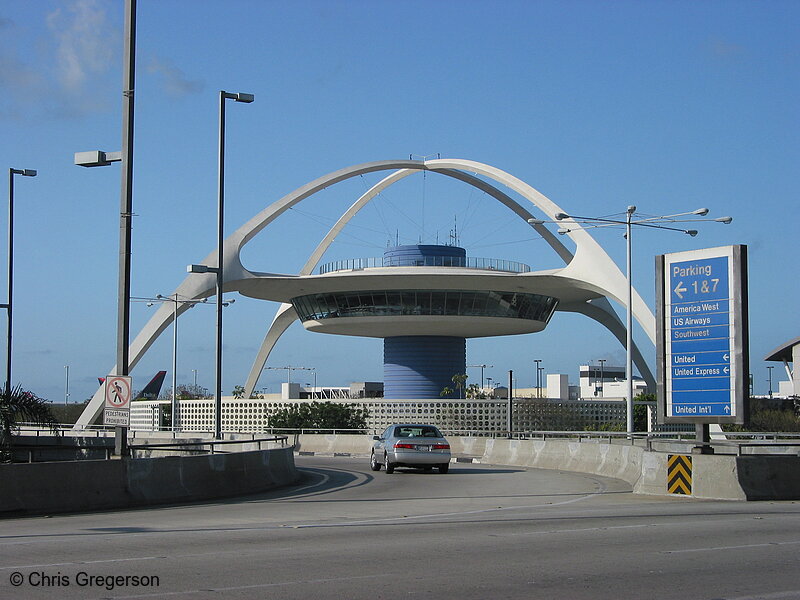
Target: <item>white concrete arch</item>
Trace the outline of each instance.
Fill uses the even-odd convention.
[[[594,238],[578,223],[571,219],[565,219],[564,223],[569,225],[570,231],[567,235],[576,243],[576,254],[561,274],[584,282],[603,295],[613,297],[620,305],[625,306],[627,295],[627,280],[619,268]],[[434,159],[426,162],[426,167],[431,170],[442,169],[459,169],[484,175],[516,192],[531,202],[546,214],[551,220],[555,220],[555,215],[565,211],[530,185],[502,170],[482,163],[461,159]],[[654,345],[655,343],[655,317],[638,293],[634,289],[632,311],[633,315],[643,328]]]
[[[369,189],[347,209],[318,245],[298,274],[309,275],[317,265],[328,248],[349,221],[372,199],[390,186],[417,171],[417,169],[401,169],[389,175]],[[272,350],[280,337],[295,320],[289,316],[295,314],[290,304],[282,304],[278,309],[261,345],[247,378],[245,386],[245,395],[250,396],[254,391],[261,373]],[[533,215],[521,205],[496,187],[464,171],[447,168],[429,168],[429,170],[463,181],[492,196],[526,222]],[[612,327],[621,321],[608,303],[587,309],[586,315],[607,327],[620,339],[617,332]],[[562,259],[566,265],[575,257],[550,230],[542,224],[533,226]],[[643,377],[654,386],[649,367],[636,347],[635,354],[639,357],[635,361]],[[622,338],[623,346],[626,341]]]
[[[223,242],[223,291],[235,291],[235,283],[255,276],[241,265],[240,249],[281,214],[306,198],[336,183],[374,171],[408,168],[417,170],[425,168],[424,162],[408,160],[390,160],[365,163],[349,167],[327,174],[304,185],[271,204],[240,227]],[[173,321],[173,312],[168,306],[162,305],[150,319],[131,344],[129,354],[129,371],[133,368],[158,337]],[[174,292],[188,299],[200,299],[211,296],[215,292],[216,276],[212,273],[189,275]],[[103,387],[99,387],[75,424],[75,428],[81,429],[93,422],[104,408]],[[200,264],[218,266],[218,254],[214,248]],[[117,372],[115,364],[109,374]]]
[[[237,291],[237,283],[261,277],[243,267],[240,257],[241,248],[281,214],[304,199],[336,183],[371,172],[396,169],[407,171],[403,176],[419,170],[431,170],[460,179],[485,190],[513,210],[523,219],[531,218],[531,214],[497,189],[464,171],[480,174],[506,186],[523,196],[552,219],[563,210],[534,188],[502,170],[478,162],[459,159],[439,159],[429,161],[395,160],[371,162],[345,168],[323,176],[299,188],[267,207],[239,228],[223,242],[224,291]],[[578,246],[574,258],[545,226],[535,226],[568,265],[562,272],[566,278],[581,282],[599,294],[613,297],[623,305],[627,284],[620,270],[595,240],[578,223],[569,223],[573,230],[569,235]],[[130,369],[172,321],[173,316],[168,307],[162,306],[139,333],[130,347]],[[210,274],[188,276],[175,292],[186,298],[197,299],[212,296],[215,286],[215,275]],[[651,340],[655,340],[655,318],[634,290],[633,315],[644,328]],[[76,424],[80,428],[91,423],[102,410],[103,397],[101,388],[94,396]],[[283,323],[292,315],[282,306],[272,325]],[[217,251],[213,250],[202,263],[212,266],[217,265]],[[341,229],[329,232],[332,241]],[[642,362],[641,371],[647,370],[646,364]],[[387,186],[403,177],[397,176]],[[280,332],[274,331],[278,338],[287,325]]]
[[[342,215],[314,250],[298,275],[310,275],[331,244],[349,221],[376,196],[390,186],[408,176],[416,173],[418,169],[401,169],[391,174],[376,184],[355,201]],[[272,350],[280,337],[293,322],[288,316],[289,312],[295,314],[290,304],[282,304],[278,309],[261,345],[247,378],[245,386],[245,396],[251,396]],[[461,171],[449,169],[437,170],[437,172],[466,182],[494,197],[526,221],[533,215],[502,191],[478,178]],[[550,230],[542,225],[535,225],[537,230],[567,264],[572,259],[573,255]]]

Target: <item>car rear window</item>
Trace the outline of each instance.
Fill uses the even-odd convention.
[[[435,427],[429,426],[402,426],[395,428],[395,437],[405,438],[418,437],[438,438],[442,437],[439,431]]]

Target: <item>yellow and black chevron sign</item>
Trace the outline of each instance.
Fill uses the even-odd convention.
[[[688,455],[668,455],[667,472],[667,489],[670,494],[692,495],[692,457]]]

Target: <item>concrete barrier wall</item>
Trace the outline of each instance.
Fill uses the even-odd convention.
[[[658,452],[647,451],[644,447],[595,441],[547,440],[511,440],[498,438],[460,437],[448,437],[454,457],[471,457],[482,463],[558,470],[594,474],[628,481],[636,494],[667,495],[667,461],[670,453],[686,454],[688,449],[685,445]],[[800,500],[800,457],[779,454],[767,455],[693,455],[692,497],[708,499],[747,500]],[[310,453],[335,455],[339,454],[368,457],[373,443],[372,436],[356,435],[319,435],[306,434],[295,436],[297,450]]]
[[[289,441],[295,445],[295,451],[302,453],[326,454],[331,455],[369,456],[373,445],[373,435],[358,435],[296,434],[289,437]],[[457,456],[482,457],[486,450],[486,444],[492,439],[484,437],[448,437],[453,455]]]
[[[291,447],[267,450],[198,456],[178,456],[130,460],[93,460],[62,462],[0,465],[0,516],[55,513],[130,507],[228,497],[261,492],[298,481]]]
[[[641,476],[642,449],[635,446],[563,440],[523,440],[489,439],[486,446],[486,452],[480,461],[488,463],[590,473],[624,480],[634,486]]]

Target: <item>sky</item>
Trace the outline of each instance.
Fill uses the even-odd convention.
[[[768,391],[766,353],[800,334],[796,183],[800,141],[800,4],[793,0],[741,1],[388,1],[139,0],[137,12],[132,296],[168,295],[185,279],[187,264],[201,262],[216,246],[218,91],[254,93],[254,104],[227,103],[226,236],[271,203],[313,179],[347,166],[378,160],[434,157],[470,159],[498,167],[530,184],[572,215],[621,216],[629,204],[652,216],[709,207],[709,217],[733,216],[733,224],[700,223],[697,238],[666,231],[638,230],[634,236],[633,283],[654,311],[656,254],[746,243],[749,255],[750,358],[756,394]],[[65,401],[68,372],[70,402],[86,400],[115,363],[120,181],[119,163],[91,170],[72,165],[75,151],[121,149],[123,0],[0,1],[0,165],[39,171],[35,178],[15,177],[13,381],[55,402]],[[430,172],[413,176],[383,193],[355,218],[321,261],[380,256],[388,243],[447,242],[454,227],[469,256],[517,260],[537,270],[560,267],[558,258],[531,228],[483,193]],[[469,340],[467,364],[487,364],[485,375],[502,382],[513,369],[517,387],[533,386],[537,358],[548,373],[565,373],[577,384],[579,364],[624,364],[625,349],[600,325],[581,316],[558,313],[540,334]],[[243,263],[253,271],[295,274],[337,217],[385,172],[335,185],[288,212],[245,247]],[[309,333],[296,322],[278,343],[267,365],[315,367],[320,385],[382,380],[382,341]],[[236,302],[224,310],[224,393],[243,383],[278,305],[234,295]],[[214,388],[215,310],[201,305],[179,318],[177,381]],[[133,370],[134,388],[142,388],[158,369],[171,370],[172,337],[168,329]],[[619,229],[592,232],[623,270],[626,244]],[[143,327],[156,308],[134,301],[131,311],[131,339]],[[275,393],[287,372],[267,369],[257,387]],[[655,351],[639,329],[634,333],[653,366]],[[311,371],[296,371],[292,381],[311,383]],[[1,261],[0,297],[5,296],[6,261]],[[787,377],[777,362],[772,384]],[[470,382],[480,379],[480,369],[469,368]]]

